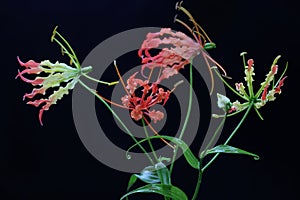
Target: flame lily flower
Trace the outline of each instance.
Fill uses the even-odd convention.
[[[82,76],[102,84],[113,85],[119,82],[114,82],[110,83],[98,80],[95,79],[87,75],[93,68],[90,66],[84,67],[82,68],[78,60],[76,55],[71,47],[64,37],[57,32],[57,27],[55,27],[51,40],[57,43],[61,48],[62,53],[67,55],[70,59],[70,65],[63,63],[56,62],[52,64],[49,60],[45,60],[40,62],[35,62],[34,60],[30,60],[24,63],[17,57],[18,61],[21,66],[26,68],[22,71],[18,71],[16,78],[20,78],[25,82],[30,84],[35,87],[31,93],[27,93],[23,96],[23,100],[28,99],[32,99],[36,97],[37,99],[27,102],[27,104],[33,105],[37,107],[42,106],[39,112],[39,120],[41,125],[43,125],[42,118],[44,111],[48,110],[52,105],[57,103],[58,100],[62,99],[64,95],[66,95],[75,87],[76,83],[83,83],[78,79]],[[32,80],[24,77],[25,74],[36,75],[36,78]],[[54,90],[52,94],[48,95],[50,88]],[[42,94],[43,97],[39,98]],[[71,66],[75,64],[75,67]],[[45,95],[48,96],[46,99]]]
[[[137,71],[127,80],[127,84],[126,89],[128,89],[127,94],[121,98],[122,104],[128,108],[131,112],[131,116],[134,120],[138,121],[138,120],[142,119],[143,115],[144,114],[150,117],[155,123],[163,118],[164,114],[160,111],[150,110],[154,105],[161,103],[165,104],[169,98],[170,91],[166,91],[162,88],[157,87],[156,83],[151,84],[146,81],[140,80],[142,79],[135,78]],[[142,94],[140,97],[135,94],[137,87],[142,87]]]
[[[45,95],[47,90],[50,88],[54,88],[58,87],[59,88],[46,98],[42,98],[32,101],[28,101],[27,104],[33,105],[37,107],[42,106],[39,112],[39,120],[41,125],[43,125],[42,120],[42,116],[45,110],[49,110],[50,106],[57,103],[57,101],[63,98],[63,96],[68,94],[70,89],[71,91],[78,81],[80,76],[89,72],[93,69],[91,66],[83,68],[75,68],[71,67],[66,64],[57,62],[52,64],[49,60],[45,60],[39,63],[32,60],[25,63],[21,61],[18,56],[18,61],[21,66],[25,67],[24,71],[19,71],[16,78],[20,78],[25,82],[37,87],[33,89],[31,93],[27,93],[23,96],[23,100],[28,99],[32,99],[38,95]],[[33,74],[37,75],[35,79],[31,80],[25,77],[24,78],[24,74]],[[37,76],[42,73],[48,74],[46,76]],[[66,83],[65,87],[61,83]]]
[[[178,73],[180,69],[184,68],[185,65],[190,64],[190,61],[196,56],[201,54],[205,60],[209,70],[212,79],[212,83],[211,94],[214,86],[214,82],[212,73],[209,62],[210,61],[212,62],[222,70],[224,76],[227,76],[225,71],[220,64],[219,64],[208,55],[204,50],[215,48],[216,46],[210,39],[201,26],[197,23],[189,12],[182,6],[182,2],[176,4],[176,9],[182,12],[187,15],[189,19],[193,24],[193,28],[190,28],[187,24],[180,20],[175,17],[174,21],[180,23],[189,30],[193,37],[193,39],[188,36],[182,32],[178,31],[174,31],[169,28],[163,28],[158,32],[152,33],[148,33],[139,50],[138,54],[142,59],[142,67],[141,72],[144,76],[144,69],[147,68],[151,70],[150,75],[154,68],[161,68],[162,72],[155,83],[159,84],[162,80],[170,77]],[[160,52],[155,55],[151,55],[150,50],[158,48],[162,48]]]
[[[254,59],[249,59],[246,64],[245,60],[245,56],[246,52],[240,53],[243,58],[245,69],[244,71],[245,75],[244,79],[247,84],[247,90],[243,83],[235,83],[235,89],[233,88],[218,74],[225,84],[237,95],[246,101],[243,103],[237,100],[232,103],[225,95],[218,94],[218,103],[219,107],[225,111],[228,115],[228,116],[236,114],[244,110],[250,106],[253,106],[260,118],[263,119],[261,115],[258,110],[260,108],[266,105],[267,102],[276,100],[275,94],[281,94],[281,88],[284,84],[284,82],[287,77],[288,76],[284,76],[288,66],[287,62],[285,69],[281,75],[277,82],[275,82],[275,76],[278,71],[278,67],[277,62],[281,56],[277,56],[274,60],[271,66],[270,70],[266,76],[265,80],[260,84],[261,86],[255,94],[253,87],[254,65]],[[225,115],[215,115],[214,113],[214,117],[220,117]]]

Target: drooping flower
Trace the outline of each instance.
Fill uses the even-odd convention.
[[[186,14],[193,25],[192,29],[185,23],[175,17],[175,21],[181,24],[188,29],[191,34],[193,38],[190,37],[183,33],[183,32],[171,30],[171,28],[162,28],[159,32],[149,33],[146,36],[146,38],[143,42],[138,52],[139,57],[141,57],[142,61],[142,67],[141,72],[144,77],[144,69],[147,68],[151,70],[151,71],[155,68],[160,68],[161,72],[155,83],[159,84],[163,79],[166,79],[174,75],[178,74],[178,71],[191,62],[196,55],[202,54],[209,69],[212,81],[211,92],[214,86],[213,76],[211,71],[211,67],[208,61],[213,62],[216,66],[220,68],[226,77],[226,71],[203,50],[208,49],[215,48],[216,45],[212,42],[200,25],[196,22],[192,16],[186,9],[182,7],[182,2],[176,4],[176,9]],[[153,54],[152,50],[159,49],[161,50],[156,54]]]
[[[30,84],[35,87],[31,93],[27,93],[23,96],[23,100],[28,99],[33,99],[37,96],[37,99],[28,101],[27,104],[33,105],[37,107],[41,106],[39,113],[39,120],[41,125],[43,125],[42,118],[44,111],[48,110],[52,105],[57,103],[57,101],[63,98],[63,96],[68,94],[70,89],[72,90],[82,74],[85,74],[91,71],[92,67],[79,68],[75,68],[71,67],[66,64],[57,62],[52,64],[49,60],[45,60],[39,63],[32,60],[25,63],[21,61],[18,56],[18,61],[21,66],[26,67],[22,72],[18,71],[16,78],[21,78],[25,82]],[[36,75],[36,78],[32,80],[25,77],[24,78],[24,74],[32,74]],[[46,93],[52,87],[54,90],[52,94],[50,95]],[[38,97],[41,95],[43,97]],[[54,89],[58,88],[57,90]],[[65,83],[65,85],[62,84]]]
[[[162,75],[158,83],[164,78],[168,78],[176,73],[192,60],[195,56],[199,54],[202,48],[200,44],[196,42],[185,34],[181,32],[175,32],[168,28],[161,28],[160,32],[152,33],[148,33],[137,54],[142,58],[142,74],[145,68],[153,69],[157,67],[162,67],[163,69]],[[157,48],[163,45],[168,45],[168,47],[162,48],[160,52],[156,55],[152,56],[150,50]]]

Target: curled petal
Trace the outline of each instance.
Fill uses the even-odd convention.
[[[20,65],[25,67],[28,68],[38,68],[40,65],[40,63],[38,63],[32,60],[29,60],[29,61],[25,63],[20,60],[18,56],[17,59]]]
[[[156,122],[161,120],[162,118],[163,120],[164,115],[165,114],[160,111],[157,111],[153,110],[148,113],[148,114],[152,121],[153,119],[154,123],[158,123]]]
[[[130,104],[130,101],[128,95],[126,95],[122,97],[121,100],[123,105],[129,108]]]
[[[254,60],[253,59],[249,59],[247,62],[248,66],[248,71],[250,71],[254,65]]]
[[[132,118],[137,121],[141,119],[143,115],[143,113],[140,109],[136,108],[137,109],[133,109],[131,112],[131,118]]]
[[[276,74],[278,70],[278,65],[273,65],[275,66],[272,66],[271,70],[272,74]]]
[[[27,104],[34,105],[36,107],[37,107],[45,103],[45,105],[40,109],[39,114],[39,120],[41,125],[43,125],[42,121],[42,117],[43,113],[45,110],[49,110],[49,107],[54,103],[50,101],[52,100],[46,99],[38,99],[40,100],[31,101],[27,102]]]
[[[37,85],[41,85],[44,81],[45,78],[39,77],[35,78],[37,79],[31,80],[26,78],[21,74],[23,73],[18,72],[18,74],[16,78],[19,77],[24,81],[24,82],[32,84],[33,86]]]
[[[269,88],[268,84],[264,89],[262,94],[262,98],[261,96],[262,101],[266,101],[267,94],[268,86]]]
[[[284,84],[284,80],[288,77],[286,76],[280,80],[278,85],[275,89],[275,92],[279,94],[281,93],[281,88]]]
[[[45,110],[49,110],[49,107],[53,104],[50,102],[48,102],[40,109],[39,114],[39,120],[41,125],[43,125],[42,121],[42,117],[43,113]]]
[[[202,46],[198,43],[183,33],[181,32],[175,32],[168,28],[161,28],[160,32],[152,33],[148,33],[145,40],[142,44],[140,50],[139,48],[138,54],[142,59],[143,66],[142,67],[142,73],[145,68],[152,69],[156,67],[171,67],[176,70],[178,70],[184,67],[184,65],[188,64],[190,60],[201,52]],[[156,48],[163,47],[161,46],[165,47],[156,55],[152,56],[149,51]]]
[[[240,94],[245,95],[246,95],[245,89],[245,85],[244,87],[243,83],[237,83],[235,84],[236,88],[236,89]]]
[[[27,94],[27,93],[23,96],[23,100],[25,100],[25,98],[32,98],[36,95],[39,94],[43,94],[44,96],[46,89],[42,87],[43,88],[34,88],[31,93]]]
[[[148,83],[147,79],[146,81],[144,81],[140,79],[134,77],[136,76],[138,72],[135,73],[131,76],[130,77],[127,81],[127,84],[126,89],[129,89],[130,94],[133,94],[135,90],[136,90],[138,86],[141,86],[146,84]]]
[[[16,78],[26,73],[29,74],[38,74],[43,71],[42,70],[41,68],[29,68],[27,69],[26,69],[18,73],[18,76],[17,74]]]
[[[32,105],[36,107],[37,107],[44,103],[47,103],[51,100],[45,99],[40,99],[36,100],[27,102],[27,104]]]

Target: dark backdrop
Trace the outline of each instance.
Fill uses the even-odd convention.
[[[38,109],[27,105],[22,100],[23,93],[30,91],[30,86],[14,79],[19,67],[15,56],[19,56],[25,60],[31,59],[40,60],[49,59],[54,60],[62,58],[56,45],[50,42],[51,30],[58,24],[60,32],[67,37],[81,61],[100,42],[113,35],[132,28],[152,26],[179,29],[179,25],[173,23],[175,1],[146,0],[142,1],[104,1],[100,3],[95,1],[18,1],[2,2],[0,11],[1,32],[1,102],[0,151],[0,199],[6,200],[65,199],[119,199],[125,192],[127,182],[130,175],[107,167],[90,155],[81,142],[76,132],[72,118],[71,95],[65,97],[44,114],[44,127],[38,123],[37,117]],[[245,156],[222,156],[205,173],[199,199],[281,199],[288,200],[299,199],[298,169],[296,165],[298,158],[298,133],[299,105],[297,77],[299,71],[298,56],[300,15],[296,5],[288,1],[194,1],[184,1],[185,6],[203,26],[217,44],[217,48],[210,52],[213,57],[222,64],[233,78],[242,79],[241,60],[239,53],[247,50],[249,58],[255,58],[257,79],[263,78],[273,59],[278,55],[282,55],[279,64],[282,70],[287,60],[289,63],[288,78],[278,99],[261,110],[265,120],[259,120],[255,113],[251,114],[231,143],[260,155],[261,159],[257,161]],[[182,160],[175,169],[173,182],[183,188],[190,197],[192,193],[196,174]],[[225,129],[229,132],[237,122],[233,121],[228,122]],[[136,196],[146,199],[147,195]]]

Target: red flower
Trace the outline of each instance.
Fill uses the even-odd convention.
[[[159,83],[162,79],[167,78],[174,75],[178,73],[178,70],[182,69],[186,64],[190,63],[191,59],[200,53],[202,46],[198,43],[183,33],[181,32],[175,32],[168,28],[161,28],[160,32],[152,33],[148,33],[137,54],[142,58],[142,75],[145,68],[153,69],[157,67],[161,67],[164,68],[161,76],[156,83]],[[149,50],[161,47],[168,45],[168,47],[164,47],[157,55],[152,56]]]
[[[163,113],[159,111],[151,110],[151,107],[157,104],[161,103],[165,104],[169,97],[171,91],[166,91],[162,88],[159,88],[156,83],[151,83],[153,84],[148,83],[148,79],[144,81],[140,79],[135,77],[138,73],[134,73],[127,81],[126,89],[128,90],[126,95],[121,98],[122,104],[126,107],[131,110],[130,114],[133,119],[137,121],[142,119],[143,115],[149,116],[151,120],[155,123],[160,120],[164,117]],[[144,88],[141,90],[142,94],[138,97],[136,90],[140,87]]]

